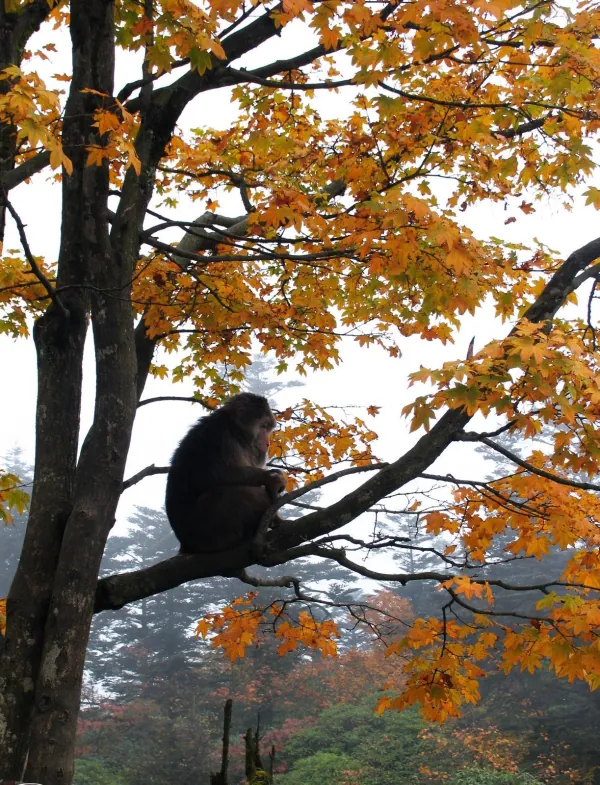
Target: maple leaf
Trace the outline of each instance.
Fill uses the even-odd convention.
[[[341,37],[341,31],[339,27],[334,27],[332,28],[325,28],[320,30],[320,41],[326,50],[335,50]]]
[[[102,166],[104,162],[110,154],[106,148],[99,146],[95,145],[87,148],[88,154],[86,165],[89,166]]]
[[[584,195],[586,198],[585,205],[593,205],[596,210],[600,209],[600,189],[592,186],[591,186],[584,191]]]

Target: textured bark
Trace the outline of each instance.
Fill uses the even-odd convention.
[[[102,143],[92,125],[94,112],[102,98],[96,94],[81,92],[84,87],[112,95],[114,71],[114,25],[112,0],[76,0],[71,3],[71,33],[73,56],[73,77],[63,131],[68,153],[74,162],[73,177],[64,177],[62,243],[59,267],[62,275],[92,286],[91,311],[95,346],[97,382],[94,422],[85,441],[74,478],[72,508],[66,524],[56,568],[49,611],[45,627],[40,667],[37,678],[26,773],[27,779],[48,784],[70,781],[73,761],[73,747],[84,658],[91,617],[91,594],[107,537],[114,518],[133,419],[135,370],[130,309],[121,299],[105,299],[101,291],[127,290],[128,274],[114,263],[107,231],[108,167],[85,167],[85,145]]]
[[[225,704],[224,713],[224,725],[222,741],[222,762],[220,771],[216,773],[212,773],[210,777],[210,785],[228,785],[228,775],[229,755],[230,737],[232,717],[232,700],[228,699]]]
[[[33,698],[33,691],[40,660],[45,621],[63,532],[71,507],[79,426],[79,408],[81,389],[81,365],[86,324],[74,303],[68,322],[53,306],[36,326],[35,335],[38,360],[38,400],[36,422],[37,429],[35,471],[38,478],[31,501],[29,520],[21,558],[8,598],[7,634],[0,666],[0,706],[2,710],[4,734],[0,738],[2,774],[5,779],[21,779],[28,741],[27,731]]]
[[[34,331],[38,370],[38,395],[36,422],[35,484],[23,552],[8,599],[8,628],[0,661],[0,773],[6,779],[21,779],[27,746],[29,717],[33,699],[33,688],[40,659],[43,630],[64,526],[70,511],[78,440],[81,385],[81,364],[86,326],[85,307],[80,295],[73,292],[63,298],[63,310],[53,304],[35,326]],[[20,64],[25,43],[50,11],[46,2],[34,2],[17,13],[6,13],[3,3],[0,12],[0,69],[11,63]],[[3,186],[7,190],[47,164],[48,156],[44,154],[13,170],[14,135],[10,126],[4,125],[0,131],[0,170]],[[4,209],[0,200],[0,233],[4,228]],[[2,81],[1,90],[9,87],[8,81]]]

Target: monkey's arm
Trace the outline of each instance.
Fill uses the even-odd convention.
[[[249,466],[231,466],[221,468],[219,471],[214,473],[212,478],[215,485],[224,486],[271,486],[276,483],[281,482],[285,485],[284,475],[277,470],[271,470]]]

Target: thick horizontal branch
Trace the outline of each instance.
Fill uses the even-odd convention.
[[[9,191],[43,169],[50,164],[50,151],[43,151],[28,159],[18,167],[4,172],[1,177],[0,184],[5,191]]]
[[[135,601],[152,596],[190,581],[217,575],[224,575],[234,577],[254,562],[248,546],[229,551],[197,555],[177,555],[144,569],[127,572],[103,578],[98,583],[94,611],[115,610]]]

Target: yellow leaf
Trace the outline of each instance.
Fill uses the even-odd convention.
[[[209,622],[207,618],[202,618],[197,624],[195,631],[196,636],[201,636],[205,639],[212,626],[210,622]]]
[[[99,146],[91,146],[86,148],[88,152],[88,156],[86,162],[86,166],[102,166],[104,162],[107,157],[107,149]]]

